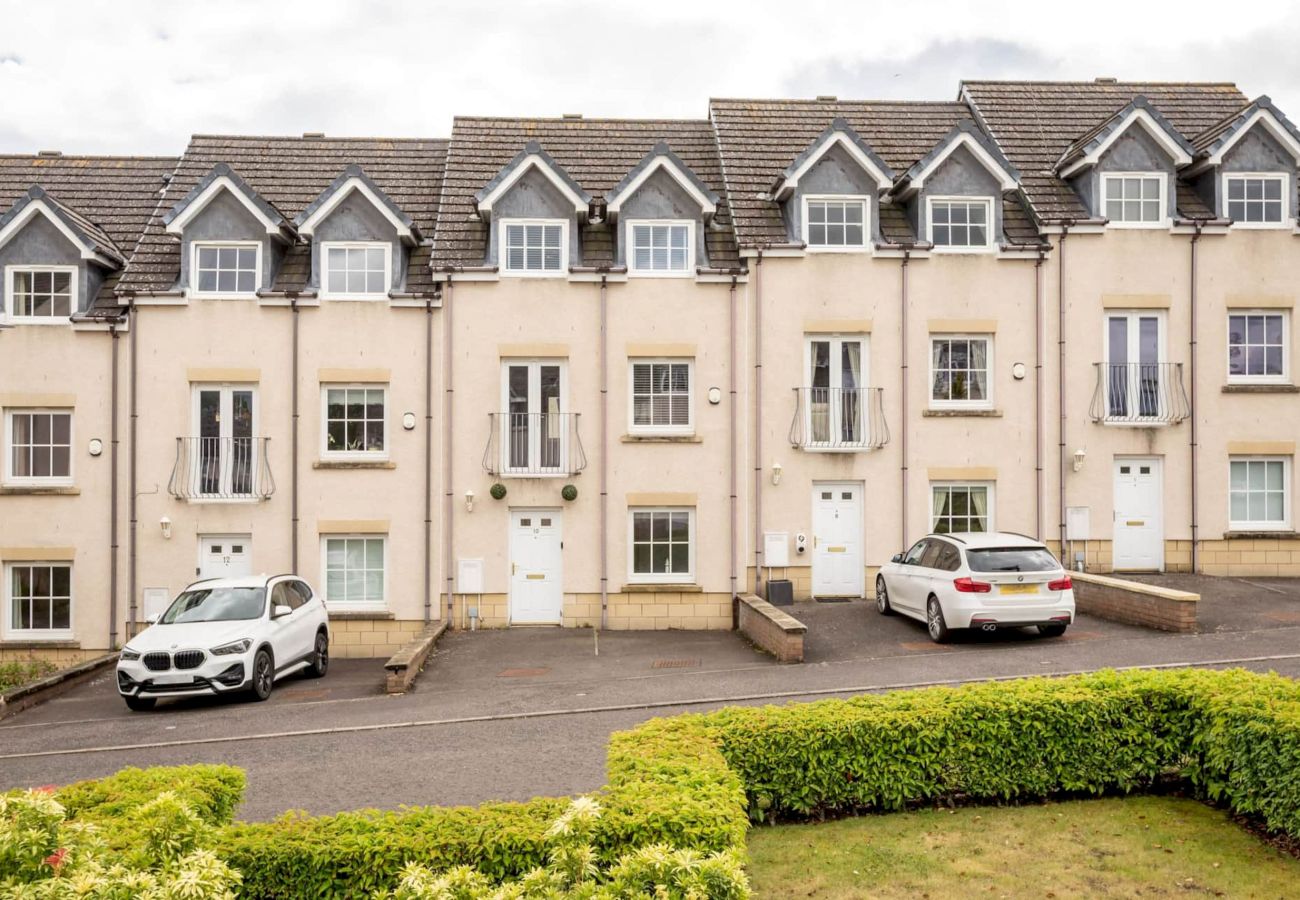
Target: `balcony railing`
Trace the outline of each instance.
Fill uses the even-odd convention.
[[[1183,382],[1182,363],[1096,363],[1097,380],[1089,415],[1094,422],[1109,424],[1127,424],[1156,426],[1180,423],[1190,415],[1190,406]]]
[[[275,486],[267,458],[269,438],[239,437],[177,437],[175,461],[168,488],[172,496],[187,500],[266,500],[273,494]]]
[[[889,433],[884,414],[881,388],[810,388],[795,388],[796,408],[789,435],[792,446],[803,449],[842,452],[858,452],[882,447],[889,441]]]
[[[488,473],[495,476],[557,476],[576,475],[586,468],[587,461],[579,435],[579,413],[489,413],[490,431],[483,458],[483,466]]]

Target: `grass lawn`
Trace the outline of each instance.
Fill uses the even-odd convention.
[[[1169,796],[1063,802],[1016,808],[969,807],[950,811],[922,811],[862,817],[815,824],[756,827],[749,834],[750,874],[757,898],[931,898],[986,897],[1031,898],[1224,896],[1235,898],[1300,898],[1300,862],[1239,827],[1223,812],[1194,801]]]
[[[25,660],[21,661],[0,662],[0,693],[49,675],[56,671],[56,666],[44,660]]]

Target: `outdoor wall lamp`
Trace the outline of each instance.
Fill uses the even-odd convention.
[[[1078,473],[1083,467],[1086,456],[1086,451],[1082,448],[1078,448],[1073,455],[1073,470]]]
[[[172,530],[172,522],[167,516],[163,516],[159,521],[159,524],[163,538],[168,540],[171,538]]]
[[[467,512],[472,512],[474,503],[475,494],[472,489],[465,492],[465,503]]]
[[[779,485],[781,481],[783,469],[781,464],[778,462],[773,462],[771,480],[774,486]]]

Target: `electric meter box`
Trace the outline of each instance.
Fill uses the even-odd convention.
[[[484,560],[480,558],[463,558],[457,560],[457,592],[461,594],[484,594]]]
[[[1066,541],[1090,541],[1090,507],[1068,507],[1066,521]]]
[[[764,532],[764,545],[763,564],[767,567],[786,567],[790,566],[789,555],[789,532]]]

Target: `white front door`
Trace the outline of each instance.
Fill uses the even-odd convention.
[[[562,582],[562,536],[560,510],[511,510],[510,529],[510,620],[511,624],[561,624],[563,589]]]
[[[863,593],[862,504],[862,485],[836,483],[832,484],[815,484],[813,490],[813,560],[812,593],[814,597],[861,597]]]
[[[200,579],[251,575],[251,535],[244,535],[200,535],[197,574]]]
[[[1122,457],[1114,459],[1114,516],[1112,548],[1114,569],[1133,571],[1162,571],[1164,567],[1164,546],[1161,459],[1152,457]]]

